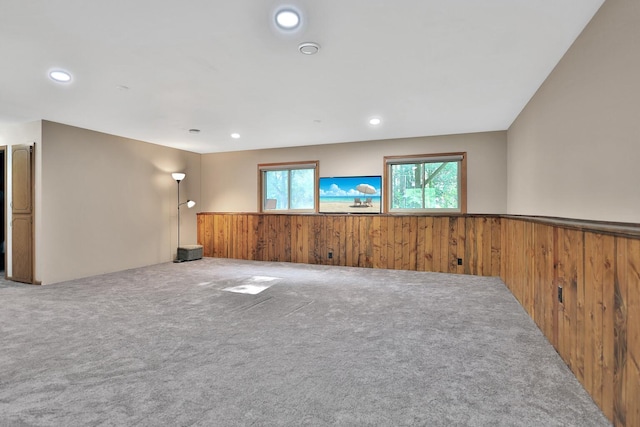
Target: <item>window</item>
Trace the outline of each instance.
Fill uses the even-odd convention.
[[[264,164],[258,165],[261,196],[260,201],[260,212],[266,212],[276,211],[281,212],[317,212],[318,161],[307,162]]]
[[[443,212],[466,213],[466,153],[448,153],[444,154],[409,156],[395,156],[385,157],[385,198],[388,212]]]

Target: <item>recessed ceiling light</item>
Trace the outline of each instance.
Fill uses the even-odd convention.
[[[239,139],[240,138],[240,134],[238,133],[233,133],[232,132],[231,137],[235,139]]]
[[[199,129],[191,128],[193,129],[189,129],[188,132],[192,134],[196,134],[200,133],[200,129]]]
[[[275,17],[276,25],[281,29],[288,31],[294,30],[299,26],[300,22],[300,16],[298,12],[290,8],[284,8],[277,11]]]
[[[380,124],[381,123],[381,119],[379,118],[371,118],[369,121],[370,124],[376,126]]]
[[[63,83],[67,83],[71,81],[71,74],[65,71],[59,70],[54,70],[49,72],[49,77],[53,80],[57,82]]]
[[[320,47],[317,43],[311,42],[304,42],[299,45],[298,48],[301,53],[305,55],[313,55],[317,53],[319,51]]]

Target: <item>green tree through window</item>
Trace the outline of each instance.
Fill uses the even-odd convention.
[[[462,193],[467,184],[463,182],[464,153],[455,155],[437,156],[413,156],[404,158],[396,157],[384,158],[387,165],[386,178],[388,187],[389,211],[439,211],[462,212],[462,203],[466,194]]]

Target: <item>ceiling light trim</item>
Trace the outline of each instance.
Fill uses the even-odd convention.
[[[302,17],[300,12],[294,8],[290,6],[284,6],[277,9],[274,16],[274,20],[276,27],[282,31],[288,32],[292,32],[296,30],[301,27],[302,21]]]
[[[72,80],[72,74],[67,71],[60,69],[51,69],[48,74],[49,78],[57,83],[65,83],[63,84],[70,83]]]

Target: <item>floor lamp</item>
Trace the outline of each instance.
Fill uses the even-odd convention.
[[[186,204],[188,208],[192,208],[196,204],[193,200],[188,200],[185,202],[180,203],[180,182],[187,176],[183,173],[172,173],[173,180],[176,180],[178,186],[177,195],[177,240],[176,257],[174,262],[180,262],[184,261],[179,257],[180,239],[180,206]]]

